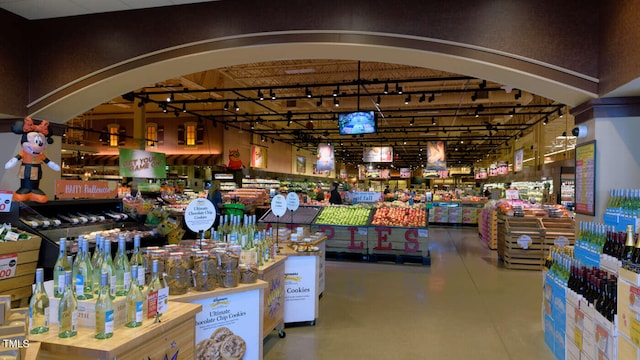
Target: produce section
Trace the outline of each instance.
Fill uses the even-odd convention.
[[[355,206],[326,206],[315,220],[314,224],[339,225],[343,225],[364,226],[368,224],[371,211],[371,209],[367,207]]]
[[[375,226],[392,226],[415,227],[425,226],[426,222],[426,211],[422,206],[418,207],[402,208],[394,208],[387,206],[382,206],[375,211],[371,224]]]

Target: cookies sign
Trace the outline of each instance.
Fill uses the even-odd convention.
[[[202,305],[202,311],[196,315],[196,358],[201,359],[256,359],[260,358],[262,338],[262,329],[260,325],[261,315],[259,310],[261,301],[259,289],[228,295],[190,301],[192,303]]]

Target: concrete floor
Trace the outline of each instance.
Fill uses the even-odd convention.
[[[544,342],[541,321],[542,280],[540,271],[507,270],[498,264],[497,254],[483,246],[475,228],[430,227],[429,234],[432,266],[424,266],[415,264],[363,263],[328,261],[326,265],[326,289],[320,303],[317,325],[285,328],[287,338],[279,339],[275,330],[264,342],[264,360],[289,359],[441,359],[542,360],[555,358]]]

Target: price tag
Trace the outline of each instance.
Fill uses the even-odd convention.
[[[157,312],[161,314],[166,312],[168,309],[169,287],[164,287],[158,291],[158,301]]]
[[[15,277],[15,272],[17,265],[18,253],[14,253],[10,254],[0,255],[0,280]]]
[[[19,234],[15,232],[11,231],[9,231],[5,234],[4,241],[18,241],[19,237]]]
[[[529,235],[522,235],[518,238],[517,243],[524,249],[528,249],[529,244],[533,241]]]
[[[287,194],[286,198],[287,208],[291,211],[296,211],[300,205],[300,201],[298,196],[295,192],[291,192]]]
[[[554,239],[554,245],[561,247],[563,247],[569,244],[569,241],[567,237],[563,236],[559,236],[555,241]]]
[[[285,198],[283,195],[279,194],[274,196],[271,202],[271,208],[272,212],[275,216],[280,217],[284,215],[286,211],[287,207],[287,203]]]
[[[420,237],[427,238],[428,236],[428,229],[418,229],[418,237]]]
[[[0,212],[9,212],[11,208],[12,199],[13,193],[12,191],[4,190],[0,190]]]
[[[368,229],[366,228],[358,228],[358,234],[360,235],[367,236],[368,234]]]

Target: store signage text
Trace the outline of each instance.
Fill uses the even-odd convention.
[[[91,181],[71,180],[56,180],[56,196],[60,199],[83,198],[105,199],[117,197],[117,188],[114,182],[112,187],[108,181],[98,180]]]

